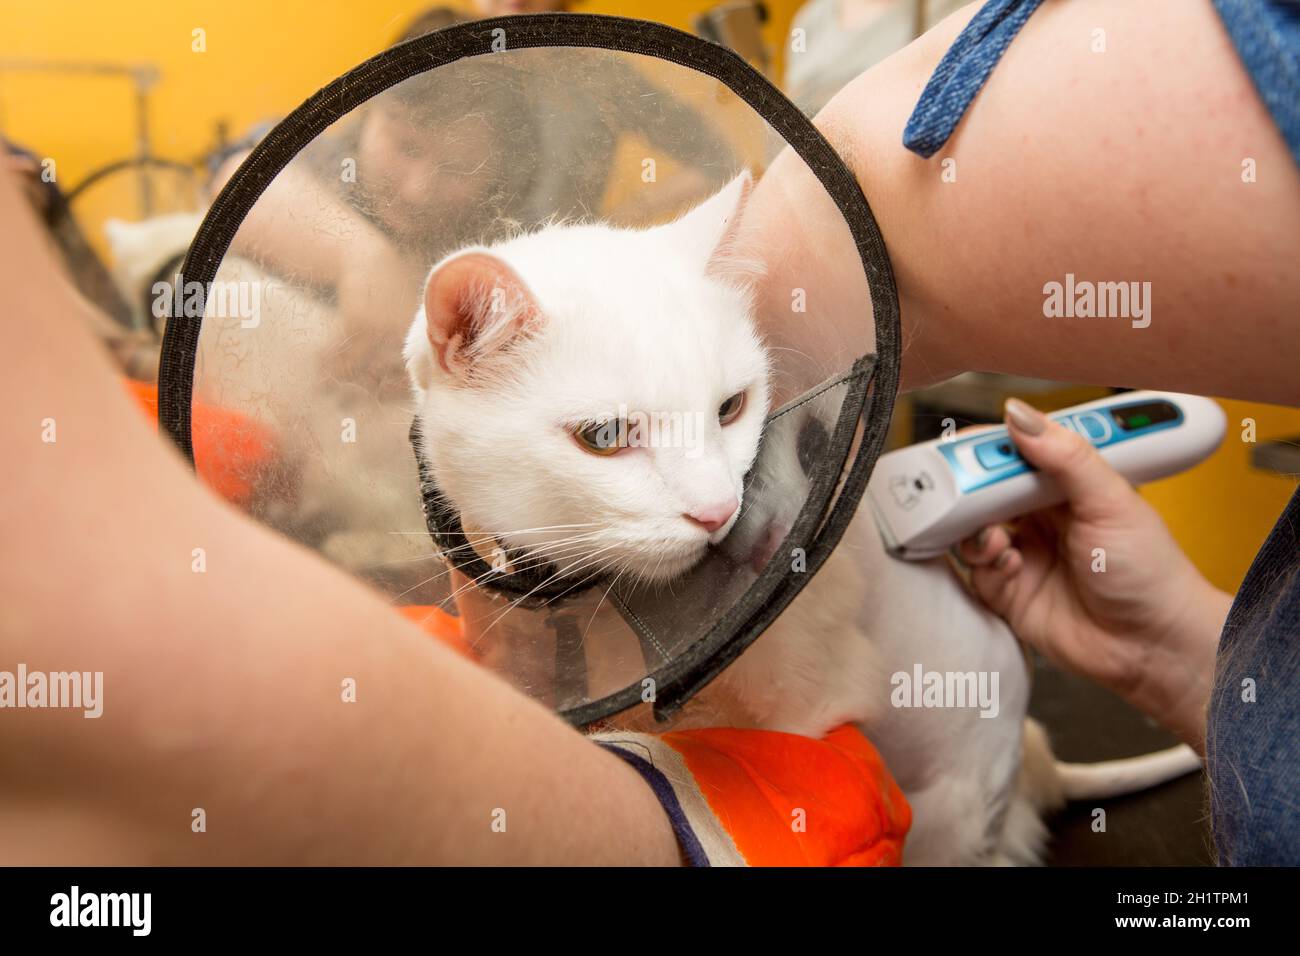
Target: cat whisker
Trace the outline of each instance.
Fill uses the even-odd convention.
[[[457,588],[445,599],[444,603],[451,601],[466,591],[475,587],[482,581],[497,573],[494,569],[489,568],[488,570],[472,578],[467,578],[466,583]],[[458,569],[454,568],[449,568],[448,573]]]
[[[476,643],[510,612],[550,582],[591,566],[597,556],[602,553],[611,550],[613,546],[609,546],[577,559],[566,568],[555,572],[524,595],[512,601],[500,612],[493,619],[479,634],[476,639]],[[549,604],[565,594],[582,582],[577,582],[567,590],[544,603]],[[600,573],[599,569],[596,574]]]
[[[566,550],[569,546],[588,539],[594,535],[580,535],[558,540],[548,544],[546,549],[539,549],[530,553],[530,557],[544,556],[549,560],[550,555]],[[443,554],[454,558],[463,553],[471,551],[478,554],[476,545],[486,543],[494,539],[487,538],[483,541],[469,541],[444,550]]]
[[[456,568],[450,567],[443,571],[419,582],[392,597],[394,602],[413,591],[442,577],[451,573]],[[440,602],[440,606],[444,606],[462,592],[485,578],[497,573],[493,568],[468,581],[466,585],[454,591]]]
[[[418,582],[397,594],[392,596],[391,601],[394,606],[398,606],[397,602],[408,594],[434,581],[448,573],[447,571],[442,571]]]
[[[560,549],[576,544],[597,541],[602,537],[606,529],[600,529],[599,531],[573,536],[552,542],[548,542],[530,551],[529,555],[535,557],[545,557]]]
[[[467,532],[463,531],[453,533],[466,536],[477,535],[501,537],[526,534],[539,531],[583,528],[600,526],[601,522],[587,522],[585,523],[562,524],[504,531],[481,531]],[[389,534],[412,535],[429,534],[428,528],[415,531],[390,531]]]
[[[607,559],[603,561],[595,561],[583,566],[577,570],[591,569],[588,573],[573,582],[569,587],[543,602],[543,606],[548,606],[564,597],[572,591],[581,587],[596,578],[608,572],[618,565],[614,559]]]
[[[584,629],[582,639],[584,643],[588,634],[596,619],[605,601],[615,586],[626,571],[626,567],[618,572],[603,593],[595,608],[586,628]]]
[[[466,584],[449,595],[449,599],[453,598],[472,587],[476,586],[482,581],[498,573],[495,569],[491,569],[467,581]],[[555,556],[560,557],[567,557],[573,554],[580,554],[589,552],[587,548],[575,546],[567,549]],[[539,587],[544,586],[548,581],[544,581]],[[581,561],[582,557],[577,560]]]
[[[537,591],[558,579],[562,579],[593,566],[600,564],[606,567],[610,565],[610,561],[599,562],[595,560],[601,555],[613,549],[613,545],[582,554],[571,562],[567,567],[557,570],[519,600],[525,600]],[[549,604],[563,596],[573,589],[580,582],[576,582],[572,586],[559,594],[547,600],[544,604]]]
[[[367,571],[424,561],[435,560],[440,556],[435,552],[430,552],[425,554],[379,562],[373,564],[357,565],[351,570],[360,571]]]
[[[596,550],[583,552],[566,567],[555,571],[521,598],[513,602],[512,606],[526,599],[555,580],[564,578],[576,571],[589,567],[598,556],[611,550],[615,546],[611,545]],[[556,598],[552,598],[545,603],[549,603]]]
[[[594,578],[607,573],[618,565],[618,560],[614,558],[608,558],[599,562],[592,562],[579,570],[594,566],[594,570],[558,594],[546,600],[543,605],[548,605],[557,601],[575,589],[580,587]]]

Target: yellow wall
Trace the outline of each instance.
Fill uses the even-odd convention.
[[[229,0],[222,2],[187,0],[119,0],[109,3],[63,0],[34,3],[0,0],[0,60],[27,59],[157,65],[163,75],[151,99],[157,153],[186,160],[199,156],[213,141],[216,122],[225,120],[235,136],[255,122],[285,114],[326,83],[385,47],[416,13],[431,5],[419,0],[314,0]],[[132,87],[123,79],[24,73],[0,70],[0,132],[56,160],[59,182],[74,184],[94,166],[133,153]],[[625,2],[594,0],[574,5],[574,10],[649,18],[689,30],[691,15],[713,4],[700,2]],[[768,29],[769,42],[784,36],[797,0],[768,1],[773,13]],[[192,30],[206,30],[206,53],[192,51]]]
[[[1253,450],[1266,441],[1300,437],[1300,409],[1221,400],[1229,424],[1223,444],[1210,459],[1188,472],[1144,487],[1143,494],[1167,520],[1181,546],[1209,579],[1218,586],[1233,593],[1297,485],[1295,479],[1256,470],[1249,465]],[[1247,418],[1256,420],[1256,444],[1244,443],[1242,421]]]
[[[154,66],[161,76],[149,99],[153,154],[194,164],[217,143],[217,124],[224,124],[230,137],[240,138],[254,124],[283,116],[324,85],[390,44],[417,14],[435,4],[471,10],[467,0],[440,4],[419,0],[324,0],[226,0],[118,0],[106,4],[81,0],[47,0],[43,3],[0,0],[0,133],[52,160],[57,180],[67,191],[104,164],[136,154],[134,88],[127,78],[14,70],[13,60]],[[139,219],[137,181],[130,175],[109,177],[77,202],[77,215],[92,244],[103,254],[107,252],[100,225],[107,217]],[[588,0],[573,4],[573,10],[653,19],[689,31],[693,15],[714,4],[697,0],[650,1]],[[154,213],[194,207],[193,185],[173,175],[151,177],[157,196]],[[768,0],[771,16],[765,32],[779,70],[785,36],[800,0]],[[194,30],[204,30],[205,52],[194,51]]]

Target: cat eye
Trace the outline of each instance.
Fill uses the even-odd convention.
[[[725,426],[735,421],[740,415],[744,408],[745,402],[745,394],[742,390],[726,399],[719,407],[718,416],[720,424]]]
[[[579,426],[572,431],[575,440],[585,451],[602,456],[611,456],[628,446],[628,427],[625,419],[612,419]]]

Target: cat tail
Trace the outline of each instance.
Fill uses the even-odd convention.
[[[1009,805],[999,843],[991,862],[1000,865],[1040,865],[1049,836],[1043,817],[1063,808],[1068,800],[1096,800],[1128,794],[1174,779],[1201,767],[1201,761],[1190,747],[1183,745],[1138,757],[1087,764],[1065,763],[1055,759],[1045,730],[1033,719],[1025,719],[1023,726],[1022,757],[1016,791]]]
[[[1085,764],[1057,762],[1056,767],[1066,800],[1101,799],[1129,794],[1161,784],[1202,768],[1202,760],[1190,746],[1182,744],[1174,747],[1136,757]]]
[[[1059,761],[1054,757],[1045,731],[1037,721],[1025,719],[1020,790],[1040,812],[1057,810],[1070,800],[1104,799],[1138,792],[1201,769],[1202,760],[1188,745],[1182,745],[1135,757],[1091,763],[1070,763]]]

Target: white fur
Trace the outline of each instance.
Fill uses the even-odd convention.
[[[538,327],[512,344],[508,362],[479,361],[484,371],[471,386],[444,372],[432,354],[423,307],[411,328],[406,347],[426,448],[439,486],[460,508],[466,525],[579,570],[613,567],[649,578],[671,577],[698,561],[710,541],[724,537],[730,524],[710,535],[683,515],[730,495],[742,496],[742,480],[753,460],[767,402],[767,358],[749,318],[749,294],[743,282],[705,275],[745,183],[740,181],[676,223],[646,231],[617,230],[600,224],[558,225],[480,250],[506,263],[525,284],[542,312]],[[634,448],[608,458],[585,453],[572,439],[571,424],[615,417],[622,406],[634,412],[687,415],[705,423],[698,445],[687,448],[684,430],[668,429],[657,447]],[[724,428],[717,421],[719,404],[741,389],[750,391],[740,419]],[[577,524],[586,525],[583,552],[569,550]]]
[[[750,503],[768,511],[744,533],[706,535],[682,516],[695,505],[735,489],[753,463],[767,402],[767,361],[754,330],[745,280],[753,267],[728,259],[727,236],[749,185],[741,179],[674,225],[638,232],[597,225],[558,225],[478,251],[497,257],[518,275],[541,310],[539,326],[514,338],[499,355],[474,354],[483,374],[466,380],[444,370],[431,347],[423,309],[411,329],[405,351],[435,478],[471,526],[514,546],[551,552],[575,578],[609,566],[653,578],[670,578],[698,560],[710,540],[741,559],[784,537],[798,509],[803,476],[795,450],[798,426],[773,435],[756,479],[788,490]],[[943,561],[910,564],[889,558],[869,514],[863,511],[814,580],[769,630],[707,690],[694,718],[688,708],[682,723],[713,720],[721,712],[735,723],[816,736],[848,721],[859,725],[876,744],[912,805],[915,820],[904,854],[910,864],[1032,863],[1040,859],[1047,833],[1040,814],[1063,801],[1065,792],[1042,730],[1025,720],[1030,682],[1021,649],[1004,623],[971,597]],[[571,438],[568,422],[613,416],[618,408],[715,414],[721,400],[747,386],[752,396],[743,418],[724,429],[714,422],[698,460],[675,448],[640,449],[604,459],[581,451]],[[1000,676],[999,714],[981,718],[977,709],[895,709],[888,706],[891,674],[918,664],[929,670],[997,672]],[[497,343],[516,314],[507,313],[485,335]],[[1159,775],[1145,774],[1134,785],[1153,783]],[[812,405],[795,414],[815,416]]]

